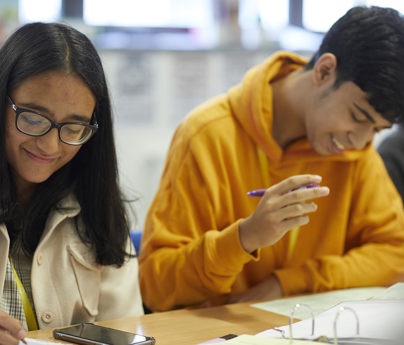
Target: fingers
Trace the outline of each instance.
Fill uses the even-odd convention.
[[[0,345],[18,345],[20,340],[24,338],[22,338],[20,339],[13,336],[9,333],[7,331],[1,330],[0,333]]]
[[[293,191],[302,186],[313,185],[318,185],[322,182],[322,177],[318,175],[304,174],[306,175],[298,175],[292,176],[284,180],[279,183],[272,186],[267,190],[268,192],[281,195]]]
[[[316,211],[318,207],[316,203],[313,202],[309,203],[303,202],[299,202],[301,203],[294,203],[284,207],[277,212],[277,216],[279,217],[278,222],[280,222],[298,217],[303,216],[309,213],[312,213]]]
[[[19,321],[11,317],[4,312],[0,312],[0,345],[6,344],[9,345],[18,345],[19,341],[25,338],[26,336],[25,332]]]
[[[321,181],[321,176],[315,175],[295,175],[267,189],[258,204],[253,214],[240,223],[239,230],[241,244],[247,252],[252,252],[258,248],[272,245],[285,235],[285,233],[294,228],[307,224],[309,221],[309,214],[317,211],[317,203],[307,201],[309,200],[327,196],[330,192],[328,187],[318,185]],[[299,187],[305,186],[305,188]]]
[[[330,191],[328,187],[324,186],[317,186],[319,187],[307,188],[299,189],[291,191],[283,195],[278,199],[280,204],[279,205],[280,207],[284,207],[292,204],[305,202],[305,201],[322,197],[329,195]]]
[[[306,218],[302,216],[317,211],[317,204],[313,202],[306,202],[309,200],[327,196],[331,190],[325,186],[313,185],[309,188],[304,188],[294,187],[294,189],[288,189],[288,192],[281,194],[272,194],[276,191],[268,189],[257,208],[263,213],[270,215],[272,223],[283,225],[279,228],[284,228],[286,224],[290,224],[289,220],[298,217],[302,217],[296,220],[296,224],[292,224],[295,226],[299,226],[302,222],[306,223]],[[289,188],[297,182],[300,183],[299,176],[295,176],[284,181],[277,185],[278,186],[284,183],[278,190],[285,190],[285,184]],[[289,221],[284,224],[280,224],[285,221]]]
[[[268,203],[268,205],[271,209],[282,208],[291,204],[298,203],[317,198],[327,196],[330,192],[328,187],[318,185],[321,181],[321,177],[317,175],[298,175],[289,178],[271,187],[266,190],[261,201],[263,203]]]

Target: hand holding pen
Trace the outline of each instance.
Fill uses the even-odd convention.
[[[260,190],[250,191],[248,195],[253,196],[262,196],[254,213],[241,222],[239,228],[241,244],[247,252],[252,252],[256,249],[272,245],[285,235],[291,229],[307,224],[309,220],[308,214],[316,211],[317,207],[316,203],[307,201],[313,199],[329,195],[329,188],[325,186],[320,186],[322,176],[306,174],[308,175],[296,175],[288,178],[266,189]]]
[[[258,190],[254,190],[247,192],[247,195],[250,196],[262,197],[267,189],[256,189]],[[312,188],[319,187],[319,185],[314,183],[310,183],[310,184],[303,185],[296,188],[290,191],[293,191],[301,189]]]
[[[19,321],[11,317],[4,312],[0,311],[0,345],[5,345],[18,344],[20,340],[26,344],[25,339],[24,341],[26,335]]]

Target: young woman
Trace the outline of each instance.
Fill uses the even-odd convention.
[[[138,267],[129,236],[129,228],[118,183],[117,162],[114,142],[109,94],[101,61],[94,47],[85,35],[66,25],[51,23],[32,23],[21,27],[8,39],[0,50],[0,281],[0,344],[17,344],[25,335],[24,330],[59,326],[143,314],[138,282]]]

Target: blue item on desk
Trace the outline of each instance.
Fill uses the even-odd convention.
[[[142,236],[142,231],[140,230],[132,230],[131,229],[130,234],[131,239],[136,251],[136,253],[138,256],[140,251],[140,247]]]
[[[134,246],[136,251],[136,255],[139,256],[140,250],[140,246],[142,238],[142,231],[140,230],[131,230],[130,233],[130,237],[132,242]],[[148,307],[143,304],[143,308],[146,315],[147,314],[151,313],[151,311]]]

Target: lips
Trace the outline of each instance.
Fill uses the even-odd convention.
[[[54,157],[44,157],[40,155],[38,155],[26,150],[24,150],[27,156],[31,159],[37,163],[42,164],[50,164],[54,162],[56,158]]]

